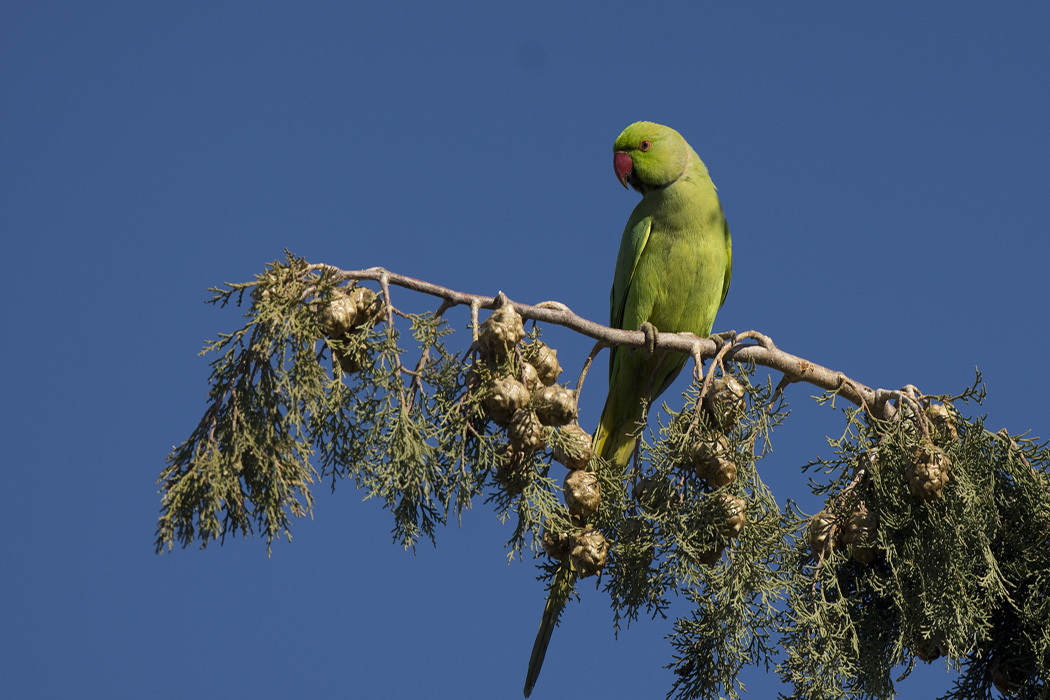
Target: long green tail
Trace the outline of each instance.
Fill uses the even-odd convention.
[[[642,411],[642,407],[640,402],[624,410],[619,404],[621,399],[616,392],[610,391],[598,426],[593,439],[593,453],[605,460],[612,468],[622,472],[628,466],[637,442],[637,430]]]
[[[620,379],[610,381],[610,390],[593,441],[593,453],[606,461],[610,467],[622,473],[629,464],[637,443],[638,424],[643,412],[643,400],[651,391],[654,398],[664,391],[684,365],[685,358],[658,356],[654,358],[640,355],[626,360],[630,365],[610,374]],[[529,697],[538,678],[553,631],[575,585],[575,577],[570,561],[566,557],[552,583],[530,659],[523,695]],[[635,379],[643,376],[645,381]]]
[[[651,358],[638,351],[632,356],[621,347],[613,351],[609,391],[593,441],[593,452],[607,462],[611,468],[624,472],[629,464],[638,441],[639,425],[643,415],[644,401],[654,402],[675,379],[685,364],[686,357],[659,352]]]
[[[551,587],[530,658],[524,689],[524,697],[529,697],[537,681],[553,631],[572,591],[575,583],[575,575],[567,556],[556,575]]]

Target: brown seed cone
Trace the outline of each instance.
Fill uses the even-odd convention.
[[[354,327],[357,315],[357,307],[353,299],[348,295],[340,290],[336,290],[330,302],[323,309],[321,313],[321,322],[325,329],[327,335],[334,337],[345,334]]]
[[[507,429],[508,437],[513,447],[524,452],[534,452],[542,448],[545,444],[542,426],[534,413],[526,409],[519,409],[513,415]]]
[[[635,483],[632,489],[633,498],[646,510],[650,512],[659,512],[665,509],[669,492],[669,486],[665,480],[657,476],[644,476]]]
[[[552,558],[559,561],[565,558],[572,550],[574,546],[574,539],[572,534],[567,532],[555,533],[544,528],[541,538],[541,543],[545,552]]]
[[[912,650],[915,656],[922,661],[929,663],[941,657],[946,651],[943,646],[924,636],[919,636],[912,645]]]
[[[539,379],[543,385],[549,386],[555,383],[562,370],[556,356],[558,352],[541,341],[537,340],[528,345],[523,351],[524,358],[535,367]]]
[[[592,442],[592,436],[577,425],[573,424],[559,428],[558,433],[566,439],[564,444],[555,444],[552,451],[555,460],[572,470],[583,469],[587,467],[593,457]]]
[[[352,374],[359,372],[363,367],[363,353],[350,351],[345,353],[341,351],[333,349],[333,357],[338,363],[343,373]]]
[[[861,503],[856,511],[847,518],[843,540],[844,544],[850,546],[854,560],[862,564],[868,564],[878,558],[881,553],[877,546],[878,514]]]
[[[938,447],[928,444],[917,449],[913,455],[907,471],[907,479],[910,492],[914,497],[927,501],[932,501],[940,498],[950,478],[951,461],[946,453]]]
[[[1023,669],[1003,660],[1001,656],[996,656],[989,664],[988,671],[993,684],[998,691],[1004,695],[1011,695],[1016,693],[1024,683],[1027,675]]]
[[[515,496],[521,494],[528,481],[528,457],[509,443],[500,449],[495,467],[495,478],[502,488],[510,494]]]
[[[852,557],[857,563],[864,564],[869,564],[878,559],[880,553],[878,549],[874,547],[865,547],[855,545],[852,549]]]
[[[608,545],[602,533],[595,529],[588,529],[576,536],[573,548],[570,555],[573,566],[579,578],[585,578],[595,575],[605,567],[608,550]]]
[[[709,567],[715,566],[721,558],[722,555],[725,549],[724,545],[718,545],[710,549],[702,552],[697,555],[697,561]]]
[[[367,287],[356,286],[347,293],[349,297],[353,302],[356,308],[356,316],[353,327],[360,327],[370,324],[374,325],[382,319],[383,305],[377,294]]]
[[[597,511],[601,500],[600,486],[597,477],[594,472],[582,470],[573,470],[568,473],[563,484],[563,489],[565,501],[571,515],[584,520]]]
[[[809,530],[809,538],[813,557],[818,559],[829,557],[833,549],[838,543],[840,533],[836,530],[835,537],[832,537],[832,530],[837,522],[833,512],[825,509],[817,513],[810,519]]]
[[[732,458],[732,449],[727,438],[721,434],[716,434],[713,439],[706,441],[700,441],[691,448],[691,460],[697,476],[704,479],[709,486],[716,489],[723,487],[732,483],[736,480],[738,471],[736,463]]]
[[[953,442],[958,440],[958,432],[956,426],[956,417],[954,413],[954,408],[946,404],[932,404],[925,408],[926,415],[929,420],[933,424],[935,433],[941,438],[940,442]]]
[[[538,389],[543,386],[537,374],[537,371],[534,366],[527,362],[523,362],[521,370],[521,379],[524,385],[530,394],[534,392]]]
[[[368,355],[366,350],[363,346],[351,347],[342,349],[331,346],[332,354],[333,359],[344,373],[353,374],[358,372],[363,369],[368,359]],[[359,333],[359,331],[348,331],[340,339],[347,342],[354,333]]]
[[[727,519],[723,528],[723,535],[727,538],[735,538],[739,536],[746,523],[746,501],[742,498],[728,494],[722,494],[722,498],[727,515]]]
[[[495,423],[504,426],[509,425],[516,411],[524,407],[528,403],[530,396],[528,391],[521,382],[510,376],[503,376],[494,381],[484,398],[483,403],[489,415]]]
[[[637,541],[640,544],[646,540],[652,539],[653,526],[645,520],[640,518],[627,518],[624,522],[620,535],[620,544],[630,544]],[[641,554],[642,558],[648,566],[653,560],[655,555],[655,543],[649,542]]]
[[[742,383],[731,375],[721,375],[712,381],[708,391],[704,396],[703,405],[706,410],[715,417],[715,424],[726,431],[730,430],[746,410],[746,392]]]
[[[493,312],[479,327],[479,344],[483,354],[487,357],[493,359],[498,359],[506,356],[525,335],[521,317],[516,311],[511,304],[506,304]]]
[[[576,418],[577,412],[576,398],[574,392],[564,387],[557,385],[543,387],[532,395],[533,406],[539,420],[542,424],[550,426],[561,426],[570,423]]]

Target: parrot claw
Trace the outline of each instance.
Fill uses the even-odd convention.
[[[647,321],[640,325],[638,330],[644,333],[646,342],[645,348],[649,356],[653,355],[655,351],[656,343],[658,332],[657,328],[652,324]]]

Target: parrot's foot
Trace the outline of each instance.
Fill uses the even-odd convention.
[[[645,347],[649,356],[654,354],[658,332],[657,328],[652,324],[647,321],[639,325],[639,329],[645,336],[646,343]]]

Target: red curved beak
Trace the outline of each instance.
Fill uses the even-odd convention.
[[[625,152],[616,152],[614,155],[614,170],[617,178],[624,188],[628,189],[627,179],[633,170],[633,159]]]

